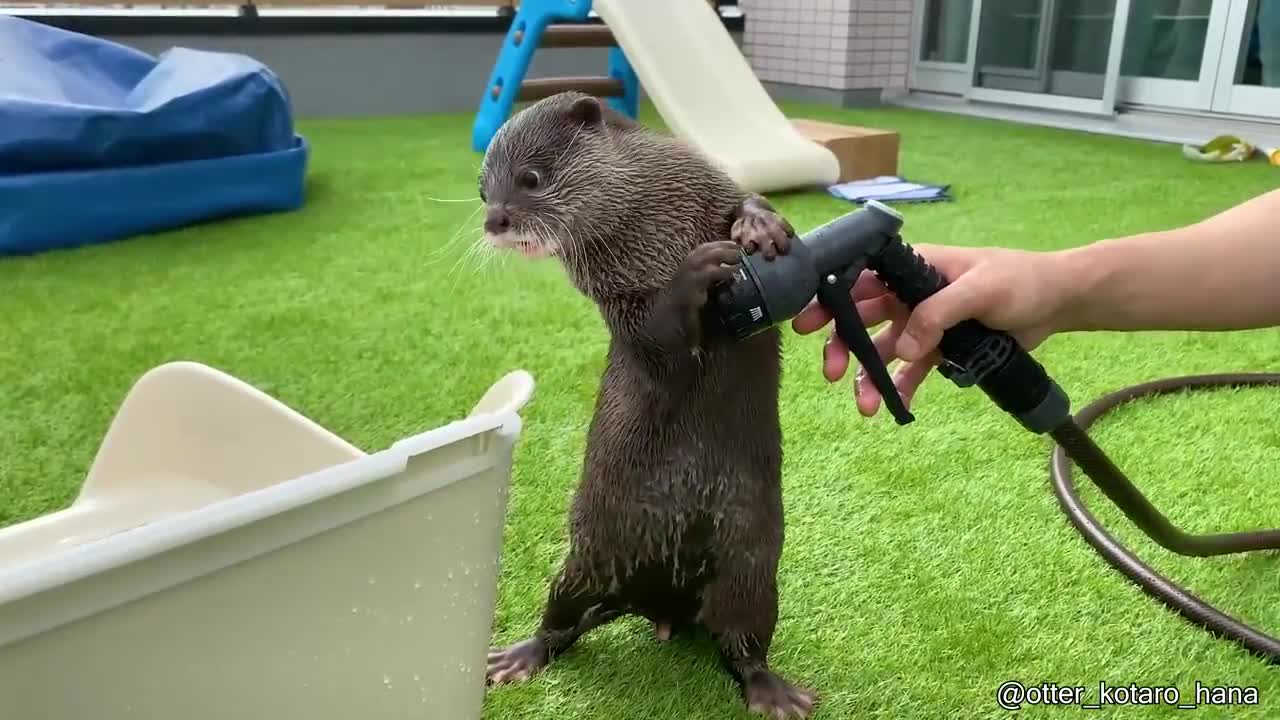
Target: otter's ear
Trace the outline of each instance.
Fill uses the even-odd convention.
[[[569,119],[575,123],[580,123],[592,127],[597,127],[603,125],[603,109],[597,97],[587,96],[576,99],[572,102],[567,111]]]

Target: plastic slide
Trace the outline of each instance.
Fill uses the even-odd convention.
[[[839,178],[839,161],[829,150],[802,135],[774,103],[709,3],[690,0],[593,0],[594,9],[610,28],[653,103],[673,133],[699,148],[749,191],[766,192],[834,184]]]
[[[279,79],[260,63],[244,55],[174,48],[155,58],[123,45],[12,16],[0,16],[0,225],[0,256],[28,254],[128,237],[224,216],[294,209],[301,206],[308,149],[304,139],[294,133],[289,96]]]

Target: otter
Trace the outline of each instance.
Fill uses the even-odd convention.
[[[626,614],[648,618],[661,642],[687,627],[709,630],[750,711],[778,718],[808,717],[817,701],[817,692],[787,681],[770,668],[768,655],[778,616],[777,572],[784,539],[778,394],[781,376],[781,336],[776,327],[736,343],[711,331],[705,305],[716,282],[729,279],[744,253],[758,252],[770,260],[788,251],[795,232],[762,195],[745,191],[695,149],[673,137],[657,133],[584,93],[565,92],[537,101],[512,116],[496,133],[480,165],[479,196],[486,205],[485,238],[492,245],[533,258],[557,258],[574,287],[596,304],[610,337],[579,482],[569,516],[570,547],[549,591],[539,630],[530,638],[489,652],[487,684],[526,680],[592,630]]]

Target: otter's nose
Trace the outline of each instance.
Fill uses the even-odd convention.
[[[501,206],[488,208],[484,225],[485,231],[492,234],[500,234],[509,230],[511,225],[510,214]]]

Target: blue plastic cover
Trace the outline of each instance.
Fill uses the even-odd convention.
[[[8,15],[0,18],[0,212],[0,255],[30,253],[162,230],[216,217],[293,209],[301,206],[308,145],[294,132],[289,95],[280,79],[260,62],[239,54],[173,48],[156,58],[123,45]]]

